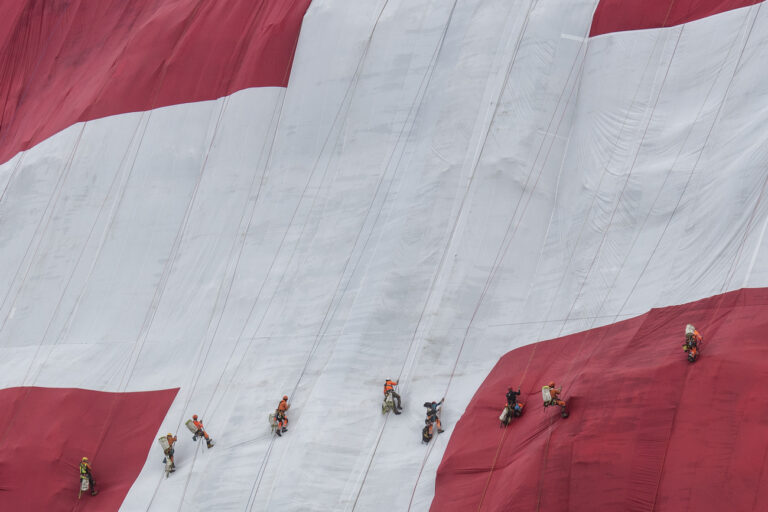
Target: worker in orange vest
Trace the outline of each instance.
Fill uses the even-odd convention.
[[[686,338],[683,347],[684,351],[691,354],[694,359],[698,353],[699,346],[703,340],[703,338],[697,329],[691,324],[687,324],[685,332]]]
[[[549,401],[545,401],[544,404],[545,407],[555,405],[565,408],[566,402],[560,399],[559,396],[562,388],[556,388],[554,383],[556,382],[552,381],[544,388],[548,388],[550,399]]]
[[[193,423],[197,430],[193,436],[193,441],[196,441],[198,437],[203,437],[206,441],[207,447],[210,448],[213,446],[213,441],[205,430],[203,424],[202,420],[198,420],[198,415],[194,414],[192,418],[193,419]]]
[[[286,394],[282,399],[277,408],[276,413],[275,420],[277,421],[278,425],[276,432],[278,436],[281,436],[281,433],[287,432],[287,428],[288,420],[286,416],[286,411],[290,408],[290,404],[288,404],[288,397]]]
[[[168,442],[169,447],[164,453],[169,459],[171,463],[172,467],[172,471],[175,471],[174,452],[175,452],[174,445],[178,438],[171,433],[168,433],[166,437]]]
[[[401,398],[399,394],[393,388],[398,385],[398,382],[390,379],[386,379],[384,386],[385,400],[388,393],[393,397],[395,404],[393,411],[396,414],[400,414],[402,410],[401,402]]]

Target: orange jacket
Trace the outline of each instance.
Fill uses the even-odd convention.
[[[699,330],[694,330],[693,334],[694,340],[695,338],[696,343],[700,343],[702,341],[702,337],[698,331]]]
[[[552,387],[554,388],[550,388],[550,395],[553,401],[559,397],[560,390],[556,388]]]
[[[277,411],[285,413],[290,407],[286,400],[281,400],[281,401],[278,406]]]
[[[170,447],[172,447],[177,440],[177,438],[176,436],[168,435],[166,437],[168,441]]]
[[[203,424],[201,420],[193,420],[193,423],[196,428],[200,430],[204,430]]]
[[[398,385],[398,381],[387,380],[385,381],[384,390],[384,394],[386,395],[389,391],[393,390],[394,386]]]

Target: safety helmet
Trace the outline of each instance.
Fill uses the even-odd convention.
[[[551,388],[554,388],[555,387],[555,383],[556,382],[552,381],[547,385]]]
[[[173,437],[173,434],[172,433],[168,433],[167,436],[169,437]]]
[[[195,414],[193,414],[193,417],[192,415],[193,420],[197,420],[198,418],[199,417]]]
[[[87,462],[89,459],[87,457],[83,457],[82,460],[82,461]]]
[[[283,400],[288,400],[288,396],[286,395],[284,395],[283,398]]]

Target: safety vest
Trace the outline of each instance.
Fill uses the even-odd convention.
[[[387,380],[385,383],[384,388],[384,394],[392,390],[397,383],[396,381]]]
[[[87,475],[90,471],[90,468],[88,464],[84,462],[81,462],[80,465],[80,472],[81,476]]]

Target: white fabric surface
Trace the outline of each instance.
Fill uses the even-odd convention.
[[[501,1],[373,0],[347,2],[315,0],[305,19],[288,89],[248,89],[223,99],[116,116],[70,127],[0,167],[0,355],[0,385],[73,386],[112,392],[182,387],[160,431],[177,431],[192,413],[200,414],[218,446],[207,452],[183,436],[177,448],[178,472],[165,481],[156,445],[121,510],[427,510],[433,494],[435,473],[455,422],[498,357],[515,347],[635,316],[655,307],[691,301],[727,290],[768,284],[766,121],[768,117],[768,12],[758,4],[678,27],[603,35],[586,41],[595,0]],[[446,430],[427,451],[420,441],[424,402],[447,394],[442,416]],[[380,413],[383,379],[400,377],[405,412],[385,420]],[[273,443],[266,417],[284,393],[291,395],[290,432]]]

